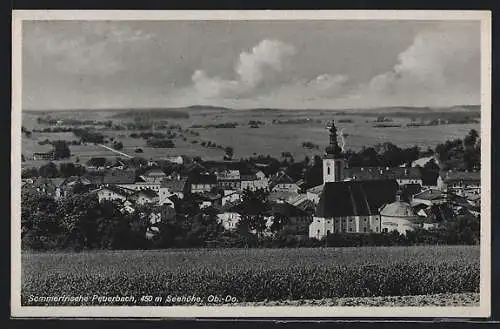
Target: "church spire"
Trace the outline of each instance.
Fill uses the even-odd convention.
[[[335,123],[333,119],[330,124],[326,127],[329,129],[330,137],[329,146],[326,147],[325,151],[325,155],[331,157],[339,157],[342,151],[341,147],[338,145],[337,134],[337,130],[334,123]]]

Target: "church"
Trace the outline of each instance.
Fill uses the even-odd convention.
[[[326,148],[323,160],[323,186],[313,220],[309,227],[309,237],[320,239],[331,233],[360,233],[381,232],[381,221],[380,208],[385,205],[394,201],[399,187],[396,179],[366,180],[344,180],[344,171],[346,164],[346,160],[337,140],[337,130],[333,121],[329,129],[329,144]]]

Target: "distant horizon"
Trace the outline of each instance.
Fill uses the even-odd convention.
[[[357,111],[368,110],[397,109],[401,108],[402,109],[447,109],[463,107],[480,107],[482,104],[459,104],[447,106],[408,106],[404,105],[396,106],[355,107],[349,108],[290,108],[268,107],[233,108],[225,106],[196,104],[192,105],[175,107],[171,106],[159,107],[124,107],[80,108],[23,108],[22,111],[34,112],[79,111],[116,111],[139,110],[185,110],[198,108],[215,109],[223,109],[233,111],[251,111],[258,110],[267,111],[265,110],[276,111],[333,111],[337,112],[354,110]]]

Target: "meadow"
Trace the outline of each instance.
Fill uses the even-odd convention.
[[[381,128],[373,127],[372,122],[378,113],[358,115],[338,115],[334,112],[313,110],[296,110],[292,111],[280,110],[257,111],[247,110],[203,110],[195,108],[187,110],[190,118],[169,118],[168,123],[198,132],[201,136],[182,135],[186,138],[174,138],[175,148],[163,149],[146,147],[146,140],[130,138],[131,131],[119,131],[107,130],[103,133],[122,142],[124,146],[123,152],[132,156],[141,156],[147,159],[181,155],[198,156],[208,160],[221,160],[224,154],[223,149],[207,148],[200,145],[204,141],[210,141],[220,145],[233,147],[235,158],[247,157],[260,154],[280,157],[282,152],[289,152],[295,159],[300,161],[306,156],[312,157],[321,153],[328,143],[327,122],[333,119],[337,120],[337,127],[346,134],[346,149],[358,150],[363,147],[385,142],[390,142],[401,147],[419,146],[423,148],[432,147],[449,139],[463,138],[471,128],[479,130],[479,123],[453,124],[434,126],[405,127],[413,119],[406,113],[388,114],[394,123],[403,125],[401,127]],[[122,116],[116,117],[117,111],[69,111],[50,113],[59,118],[71,118],[99,120],[113,119],[113,123],[120,124],[132,121],[130,117]],[[22,137],[22,151],[28,159],[33,152],[46,150],[37,143],[47,138],[53,140],[61,139],[76,140],[72,133],[33,133],[30,138]],[[83,162],[92,157],[102,156],[112,158],[117,155],[96,145],[71,145],[72,161],[77,157]],[[40,113],[27,112],[23,114],[23,125],[29,130],[42,127],[35,121]],[[204,126],[229,122],[238,124],[235,128],[217,128]],[[311,142],[319,146],[319,150],[302,147],[303,142]],[[28,160],[22,166],[40,165],[44,162],[35,162]],[[262,122],[255,128],[249,124],[252,120]],[[143,153],[135,153],[135,148],[142,148]],[[199,128],[190,128],[193,126],[203,126]]]
[[[217,249],[138,251],[95,251],[76,253],[70,252],[22,253],[22,305],[58,305],[50,302],[27,302],[32,296],[91,296],[95,295],[120,296],[135,296],[135,301],[116,305],[151,305],[140,296],[161,296],[164,302],[167,296],[197,296],[201,298],[200,304],[208,304],[207,296],[233,296],[236,303],[254,303],[274,301],[321,300],[336,298],[362,298],[386,296],[409,296],[445,294],[479,294],[479,246],[415,246],[407,247],[306,248],[294,249]],[[89,300],[85,305],[96,305]],[[178,303],[165,303],[161,305],[173,305]]]

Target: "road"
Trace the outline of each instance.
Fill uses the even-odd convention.
[[[129,155],[114,149],[102,144],[97,144],[97,145],[107,149],[113,152],[126,157],[129,158],[133,158],[133,157]]]

